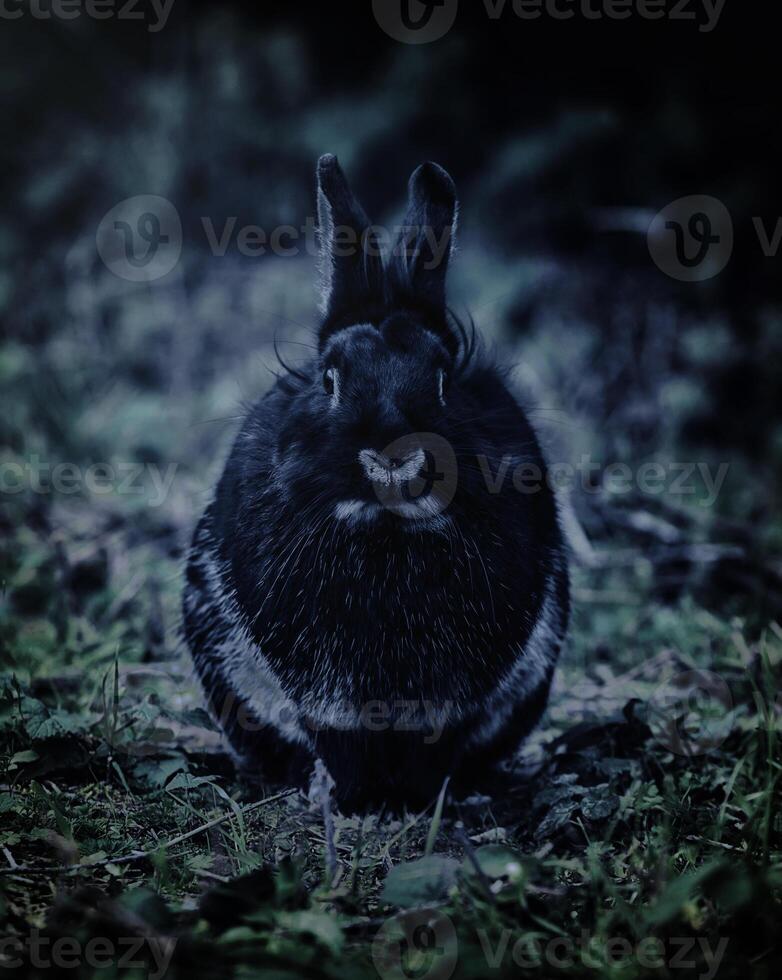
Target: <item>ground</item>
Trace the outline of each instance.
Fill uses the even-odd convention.
[[[782,631],[776,624],[750,633],[744,621],[707,611],[686,594],[674,604],[660,604],[649,587],[649,560],[629,549],[594,556],[592,568],[576,567],[574,628],[545,720],[495,794],[454,801],[446,793],[421,814],[345,816],[333,812],[324,791],[310,799],[280,787],[241,786],[204,709],[185,651],[175,638],[181,562],[166,555],[166,528],[137,530],[137,521],[94,512],[70,505],[18,530],[8,557],[3,638],[9,658],[2,689],[2,904],[10,936],[26,937],[31,929],[73,938],[146,936],[141,956],[173,949],[170,977],[240,966],[250,975],[333,977],[397,976],[404,928],[423,938],[408,954],[408,969],[447,968],[453,953],[458,977],[505,975],[539,956],[569,976],[679,976],[676,957],[697,976],[772,975],[777,954],[781,875],[778,707],[776,693],[782,653]],[[424,905],[430,932],[418,933],[422,913],[398,914]],[[573,952],[550,941],[571,937]]]

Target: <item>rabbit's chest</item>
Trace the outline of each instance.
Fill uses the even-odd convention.
[[[482,550],[456,547],[454,540],[423,540],[419,546],[352,548],[337,556],[315,552],[294,563],[276,585],[272,583],[252,611],[256,641],[288,694],[313,714],[323,714],[323,705],[340,704],[340,712],[350,714],[378,701],[389,710],[426,712],[428,704],[465,714],[494,688],[518,654],[531,630],[543,582],[522,567],[514,550],[497,546]]]

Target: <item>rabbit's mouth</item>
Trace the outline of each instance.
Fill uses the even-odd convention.
[[[342,501],[336,505],[334,513],[336,518],[351,525],[366,524],[381,520],[384,515],[421,524],[436,518],[439,522],[443,504],[432,491],[432,487],[422,476],[426,463],[426,453],[419,445],[410,450],[402,453],[396,458],[373,450],[362,450],[358,455],[358,461],[372,491],[372,496],[364,499],[351,499]]]
[[[419,525],[433,523],[440,527],[446,518],[442,513],[442,504],[430,493],[411,500],[399,500],[383,503],[375,501],[352,499],[339,502],[334,509],[335,518],[352,526],[375,523],[386,515]]]

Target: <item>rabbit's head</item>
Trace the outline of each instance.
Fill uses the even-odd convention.
[[[335,156],[324,156],[318,164],[319,226],[323,280],[323,316],[318,335],[318,355],[312,374],[303,379],[286,414],[286,422],[278,444],[277,476],[288,492],[328,502],[334,515],[353,525],[382,518],[384,513],[420,521],[436,519],[453,493],[451,471],[456,467],[449,430],[454,414],[451,400],[469,343],[446,309],[445,276],[452,249],[458,202],[450,175],[434,163],[422,164],[410,178],[408,212],[395,240],[381,253],[380,235],[352,194]]]

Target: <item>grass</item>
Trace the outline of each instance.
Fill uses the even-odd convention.
[[[9,935],[22,937],[35,928],[52,937],[145,937],[149,972],[156,970],[151,938],[173,950],[168,976],[236,969],[238,975],[374,977],[377,965],[391,977],[403,935],[441,938],[411,947],[409,969],[446,968],[455,949],[457,976],[509,975],[542,954],[567,964],[541,967],[574,976],[679,976],[675,955],[686,946],[692,975],[773,975],[782,866],[777,685],[782,654],[782,631],[775,623],[753,634],[739,618],[720,618],[686,595],[674,606],[660,604],[648,593],[642,556],[620,575],[606,568],[576,570],[576,624],[544,724],[529,743],[502,793],[455,802],[444,791],[423,814],[343,816],[295,792],[239,785],[199,696],[175,629],[180,563],[143,537],[126,555],[125,581],[105,578],[105,564],[90,552],[66,566],[66,554],[80,553],[71,527],[61,524],[56,535],[33,528],[29,514],[9,550],[2,633],[7,665],[2,684],[2,904]],[[135,527],[132,519],[105,547],[121,550]],[[137,577],[136,560],[149,569],[150,580]],[[620,589],[635,601],[609,602]]]

